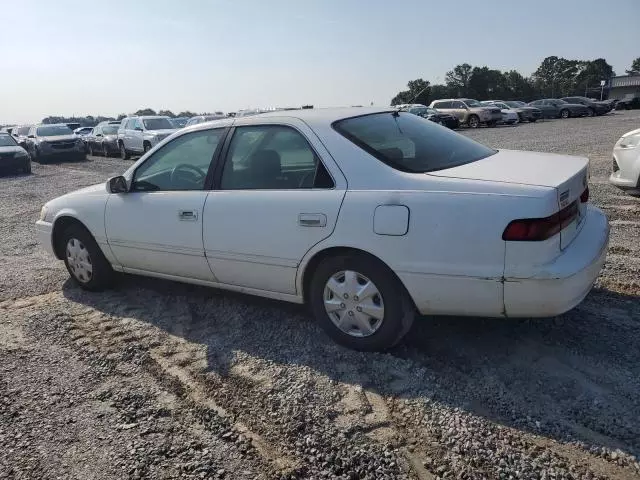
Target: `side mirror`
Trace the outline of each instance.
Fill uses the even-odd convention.
[[[126,193],[128,190],[126,179],[122,176],[117,176],[109,179],[108,184],[110,193]]]

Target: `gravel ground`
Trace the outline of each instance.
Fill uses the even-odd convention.
[[[615,479],[640,478],[640,427],[640,202],[607,184],[612,145],[622,133],[639,127],[639,110],[592,118],[551,121],[461,132],[494,147],[586,155],[591,158],[591,199],[608,213],[613,228],[607,262],[595,289],[579,307],[561,317],[534,321],[433,317],[417,320],[406,342],[387,354],[364,354],[341,349],[326,338],[301,307],[214,290],[151,279],[123,277],[115,289],[99,294],[86,293],[69,282],[63,266],[37,249],[33,224],[44,201],[123,171],[129,162],[92,156],[87,162],[37,166],[31,176],[4,176],[0,181],[0,478],[16,479],[217,478],[450,478]]]

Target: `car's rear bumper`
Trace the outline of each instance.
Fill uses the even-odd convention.
[[[601,210],[590,205],[587,208],[585,224],[577,237],[552,263],[541,266],[530,278],[504,278],[504,294],[505,314],[510,317],[548,317],[561,314],[571,309],[580,303],[590,291],[605,261],[609,237],[609,226],[607,218]]]
[[[51,235],[53,226],[51,223],[40,220],[36,222],[36,232],[37,240],[43,249],[55,257],[55,253],[53,248],[52,239]]]

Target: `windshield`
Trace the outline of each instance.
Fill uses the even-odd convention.
[[[112,135],[117,133],[118,127],[117,125],[109,125],[102,127],[103,134],[106,135]]]
[[[467,99],[469,100],[463,100],[464,103],[469,107],[482,107],[485,105],[482,105],[479,101],[471,99]]]
[[[13,133],[19,135],[27,135],[30,128],[29,126],[24,126],[16,129],[14,129]]]
[[[525,105],[525,103],[524,102],[516,101],[507,101],[506,104],[511,107],[517,108]]]
[[[4,134],[0,134],[0,147],[14,146],[18,145],[17,144],[14,139],[10,135]]]
[[[439,113],[434,109],[427,107],[415,107],[408,110],[410,114],[411,113],[419,116],[423,116],[437,114]]]
[[[147,130],[175,129],[175,127],[168,118],[153,118],[149,119],[144,119],[143,121],[144,125]]]
[[[71,135],[73,134],[72,130],[68,126],[64,125],[51,125],[47,126],[42,126],[37,128],[37,136],[52,136]]]
[[[383,162],[392,167],[405,172],[422,173],[450,168],[479,160],[494,154],[496,151],[461,135],[411,114],[388,112],[350,118],[334,122],[334,129],[358,146]]]
[[[188,120],[188,118],[173,118],[175,119],[171,119],[171,121],[175,126],[180,128],[185,126]]]

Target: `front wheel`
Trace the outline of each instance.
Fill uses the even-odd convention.
[[[376,261],[361,255],[334,256],[323,261],[314,272],[309,291],[309,303],[315,317],[319,324],[334,341],[346,347],[363,351],[377,351],[387,349],[398,343],[411,327],[415,314],[414,307],[404,288],[387,267]]]
[[[113,278],[113,271],[93,237],[86,229],[79,225],[70,225],[63,233],[60,239],[60,249],[64,256],[65,265],[73,280],[81,287],[86,290],[95,291],[101,290],[110,285]]]
[[[124,143],[120,143],[119,147],[120,151],[120,156],[122,160],[126,160],[129,159],[129,154],[126,149],[124,145]]]
[[[589,117],[594,117],[596,114],[594,109],[590,108],[588,108],[586,116],[587,115]]]
[[[570,113],[569,110],[565,109],[564,109],[560,111],[560,116],[562,119],[566,119],[570,117]]]
[[[480,123],[479,118],[475,115],[471,115],[468,119],[468,124],[470,128],[478,128],[478,127]]]
[[[143,146],[143,153],[146,154],[151,148],[151,147],[150,143],[146,142],[145,142]]]
[[[529,122],[534,123],[537,121],[537,118],[531,118],[530,117]]]

